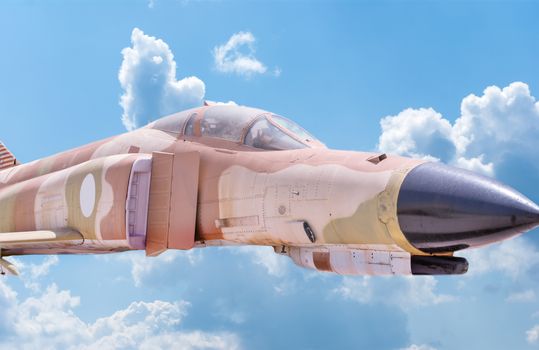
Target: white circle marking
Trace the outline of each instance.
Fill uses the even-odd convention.
[[[82,213],[86,218],[90,217],[93,212],[95,204],[96,191],[95,180],[93,174],[88,174],[84,179],[81,186],[80,191],[80,205]]]

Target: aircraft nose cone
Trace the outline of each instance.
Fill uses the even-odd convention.
[[[539,225],[539,206],[515,190],[490,178],[464,170],[437,163],[425,163],[413,169],[405,178],[400,190],[397,203],[397,212],[400,228],[409,242],[417,248],[427,253],[448,252],[493,243],[530,230]]]

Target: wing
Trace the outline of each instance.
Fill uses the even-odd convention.
[[[73,230],[60,230],[54,231],[43,230],[39,231],[17,232],[0,233],[0,247],[4,247],[16,245],[20,245],[36,243],[52,243],[70,241],[79,241],[83,240],[82,234]]]
[[[57,245],[65,246],[72,245],[83,244],[84,238],[81,233],[73,230],[58,230],[56,231],[43,230],[39,231],[17,232],[8,232],[0,234],[0,274],[3,275],[7,274],[14,275],[19,275],[17,268],[10,262],[1,256],[1,249],[14,249],[18,248],[23,250],[25,246],[31,246],[42,245],[46,246]]]

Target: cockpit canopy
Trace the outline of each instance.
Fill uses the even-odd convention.
[[[237,144],[265,150],[285,150],[307,148],[326,148],[323,144],[305,130],[295,123],[285,118],[266,111],[248,107],[231,105],[214,105],[184,111],[163,118],[150,125],[151,128],[173,133],[187,137],[199,137],[201,141],[205,138],[210,138],[229,141]]]

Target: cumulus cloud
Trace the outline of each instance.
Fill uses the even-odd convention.
[[[41,288],[40,279],[48,275],[52,267],[58,264],[60,259],[55,255],[51,255],[46,257],[39,263],[27,263],[20,259],[15,258],[11,258],[12,263],[16,266],[19,271],[21,278],[26,288],[27,288],[34,292],[38,292]]]
[[[109,259],[119,261],[128,262],[131,266],[131,275],[135,286],[140,287],[147,278],[154,274],[170,271],[171,268],[176,269],[180,266],[193,266],[202,260],[203,257],[201,249],[184,251],[178,250],[168,250],[156,257],[146,258],[143,251],[134,251],[116,255],[114,256],[97,256],[96,259]]]
[[[35,279],[40,278],[49,274],[51,268],[59,263],[59,259],[57,255],[52,255],[44,258],[43,262],[40,264],[30,264],[29,266],[30,276]]]
[[[423,306],[434,305],[450,302],[457,300],[457,297],[447,294],[441,294],[436,291],[438,282],[436,278],[432,276],[406,276],[402,278],[407,279],[407,289],[399,303],[405,307]]]
[[[177,80],[176,75],[176,64],[174,56],[167,43],[160,39],[147,35],[138,28],[134,28],[131,37],[132,46],[122,49],[123,60],[118,76],[123,92],[119,103],[123,109],[122,122],[127,129],[131,130],[161,116],[201,104],[205,94],[205,84],[199,78],[192,76]]]
[[[255,57],[255,52],[254,43],[256,39],[252,33],[248,32],[239,32],[232,35],[226,43],[222,45],[214,47],[213,52],[215,67],[219,72],[228,73],[233,73],[247,77],[249,77],[255,74],[263,74],[267,72],[267,67]],[[274,75],[279,76],[282,72],[277,68]]]
[[[533,244],[524,237],[518,237],[513,239],[508,240],[495,244],[477,249],[469,249],[458,252],[456,255],[465,257],[469,262],[469,271],[465,276],[471,277],[490,272],[496,272],[501,273],[513,279],[518,279],[539,263],[539,252]]]
[[[450,156],[455,152],[455,148],[451,138],[452,132],[452,127],[449,121],[443,118],[442,115],[431,108],[423,108],[419,109],[407,109],[394,116],[390,116],[386,117],[381,120],[382,133],[379,139],[379,148],[384,151],[419,158],[426,158],[433,159],[446,158]],[[433,158],[432,154],[436,155],[437,158]]]
[[[453,124],[432,108],[407,109],[396,115],[384,117],[381,121],[382,134],[379,139],[378,147],[381,151],[409,156],[438,159],[451,164],[490,175],[494,175],[499,168],[514,158],[527,154],[534,154],[539,145],[539,139],[536,135],[539,130],[539,103],[531,94],[527,83],[515,82],[503,88],[488,86],[480,97],[472,94],[462,99],[460,116]]]
[[[262,266],[266,270],[268,274],[273,276],[280,277],[286,273],[288,264],[289,263],[288,258],[275,253],[272,247],[258,246],[246,246],[242,247],[236,247],[237,252],[245,254],[249,256],[254,263]]]
[[[189,305],[186,301],[170,302],[157,300],[152,302],[133,302],[126,308],[87,324],[77,316],[75,311],[80,304],[80,298],[72,295],[70,291],[61,290],[53,283],[39,296],[31,297],[19,302],[15,292],[0,279],[0,303],[3,307],[4,319],[10,320],[1,327],[5,332],[0,343],[1,348],[33,349],[37,348],[52,349],[56,348],[71,349],[130,349],[134,348],[145,349],[170,348],[195,349],[240,349],[240,340],[235,334],[224,332],[211,333],[197,330],[187,331],[181,329],[182,321],[186,316]]]
[[[366,277],[358,278],[351,278],[347,277],[343,278],[342,284],[333,291],[345,298],[356,301],[363,304],[372,303],[383,303],[397,306],[405,310],[455,301],[457,297],[446,294],[441,294],[436,291],[438,282],[436,278],[432,276],[409,276],[376,278]]]

